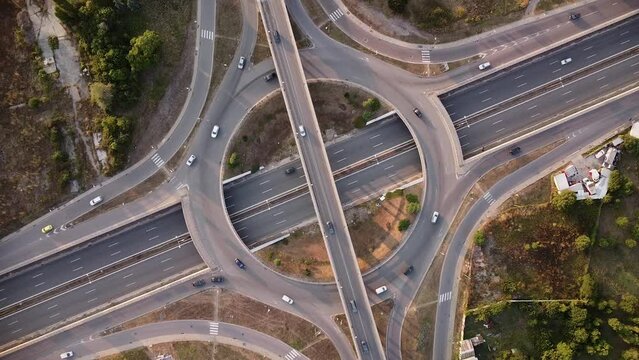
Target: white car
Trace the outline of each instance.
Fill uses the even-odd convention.
[[[215,125],[212,130],[211,135],[212,138],[216,138],[218,135],[219,130],[219,126],[217,125]]]
[[[60,358],[62,359],[66,359],[70,358],[74,356],[74,353],[71,351],[67,351],[69,352],[65,352],[61,354],[60,353]]]
[[[90,201],[90,205],[93,206],[94,206],[98,204],[103,200],[101,196],[98,196],[96,197],[91,200]]]
[[[387,291],[388,290],[387,286],[382,286],[376,289],[375,290],[376,294],[379,295]]]
[[[191,166],[195,160],[196,158],[196,157],[193,153],[188,159],[186,163],[187,166]]]
[[[566,65],[570,63],[571,61],[572,63],[572,58],[566,58],[560,61],[561,65]]]
[[[433,224],[437,222],[439,215],[440,214],[436,211],[435,211],[432,216],[431,220],[431,224],[432,222]]]
[[[484,70],[490,67],[491,66],[490,62],[485,62],[483,63],[478,66],[479,70]]]
[[[293,299],[292,299],[286,295],[283,295],[282,298],[282,300],[291,305],[294,303]]]
[[[300,124],[298,128],[299,130],[299,134],[301,137],[305,137],[306,135],[306,133],[304,127],[301,125]]]
[[[246,62],[246,58],[242,56],[241,56],[239,60],[238,67],[238,69],[242,70],[244,67]]]

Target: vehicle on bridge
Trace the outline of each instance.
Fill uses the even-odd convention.
[[[577,20],[581,17],[580,13],[571,13],[569,17],[570,20]]]
[[[47,225],[41,229],[41,232],[44,234],[46,234],[52,231],[53,231],[54,228],[53,225],[49,225],[51,224]]]

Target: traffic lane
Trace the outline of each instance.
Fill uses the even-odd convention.
[[[89,283],[33,306],[0,319],[0,327],[8,330],[0,333],[0,343],[4,344],[39,330],[97,307],[149,285],[156,283],[188,269],[203,263],[192,242],[173,249],[111,274],[106,277]]]
[[[488,191],[493,199],[498,199],[519,184],[531,178],[548,172],[548,166],[561,160],[568,154],[575,153],[588,144],[592,143],[605,134],[618,127],[628,123],[627,119],[639,117],[639,93],[636,92],[619,100],[612,102],[535,136],[544,138],[561,136],[567,140],[563,145],[549,153],[514,172],[497,183]],[[484,199],[480,199],[470,210],[468,215],[464,218],[454,236],[445,258],[441,273],[439,293],[444,294],[452,290],[451,301],[438,302],[433,358],[449,358],[450,343],[448,335],[452,333],[452,325],[456,302],[456,284],[458,263],[463,257],[463,246],[474,228],[475,224],[483,217],[490,204]],[[571,132],[571,136],[564,135]],[[528,139],[533,143],[533,139]]]
[[[452,91],[440,96],[441,101],[451,117],[455,121],[488,107],[506,100],[532,89],[569,74],[593,63],[625,50],[639,43],[639,39],[631,34],[639,33],[639,15],[612,29],[587,37],[576,43],[568,45],[539,56],[489,77],[485,80]],[[561,66],[561,60],[571,58],[573,62]]]
[[[121,260],[178,236],[187,233],[185,222],[181,210],[178,208],[172,212],[129,229],[124,229],[104,240],[97,239],[92,243],[87,243],[84,247],[42,265],[10,278],[5,278],[0,284],[0,308],[4,308],[13,304],[67,282],[81,277],[96,270]]]
[[[421,174],[421,170],[418,151],[414,149],[344,178],[336,182],[342,204],[350,204],[363,197],[367,197],[395,187],[400,183],[405,183],[405,179],[411,179]],[[273,207],[254,216],[232,223],[239,237],[250,247],[260,240],[286,234],[293,228],[316,218],[310,194],[306,193],[286,202]]]
[[[224,196],[229,215],[246,208],[279,195],[298,186],[305,185],[306,181],[300,161],[295,160],[268,171],[250,177],[246,180],[240,181],[224,187]],[[375,124],[351,137],[345,138],[335,143],[329,145],[326,149],[333,169],[338,170],[349,166],[356,162],[367,158],[411,139],[410,133],[401,120],[383,121],[379,126]],[[294,173],[286,174],[286,169],[295,168]]]
[[[543,120],[574,108],[579,105],[597,98],[617,89],[639,80],[639,54],[616,65],[569,84],[546,93],[532,100],[519,104],[496,115],[485,118],[476,123],[471,123],[470,127],[464,127],[458,130],[462,150],[466,155],[480,150],[484,147],[492,146],[516,137],[525,131],[529,131],[536,126],[540,126]]]

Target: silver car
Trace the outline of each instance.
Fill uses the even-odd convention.
[[[244,67],[246,62],[246,58],[242,56],[241,56],[239,60],[238,67],[238,69],[242,70]]]

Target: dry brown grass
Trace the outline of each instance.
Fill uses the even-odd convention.
[[[257,39],[255,47],[250,60],[254,65],[272,56],[271,55],[270,49],[264,26],[262,22],[262,17],[258,15],[258,28]]]
[[[390,313],[394,305],[393,299],[388,299],[380,303],[373,305],[371,309],[372,311],[377,330],[379,334],[380,338],[382,344],[386,344],[386,333],[388,326],[388,322]]]
[[[291,126],[281,93],[277,93],[272,97],[261,103],[247,115],[242,124],[235,134],[231,142],[229,154],[236,153],[239,165],[231,169],[227,166],[223,177],[228,178],[236,175],[283,159],[296,154],[297,150]],[[372,96],[362,90],[339,83],[319,82],[309,83],[309,90],[317,116],[320,129],[324,134],[325,140],[329,140],[326,135],[327,129],[332,129],[338,136],[354,129],[353,120],[363,113],[362,102]],[[390,108],[386,105],[382,105],[382,109],[378,110],[375,115],[382,114]],[[343,95],[349,93],[348,99]]]

